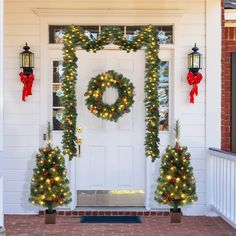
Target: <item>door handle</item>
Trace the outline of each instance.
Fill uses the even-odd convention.
[[[78,157],[82,156],[81,155],[81,151],[82,137],[81,136],[77,136],[76,141],[76,142],[78,146]],[[82,127],[78,126],[80,127],[77,127],[77,132],[79,135],[82,131]]]

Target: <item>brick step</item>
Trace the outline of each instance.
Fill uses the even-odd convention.
[[[123,216],[121,215],[130,216],[168,216],[170,212],[166,211],[153,211],[155,210],[147,211],[98,211],[100,210],[84,211],[79,210],[77,211],[64,211],[58,210],[57,213],[57,215],[62,216],[100,216],[118,216],[116,215]],[[43,215],[46,213],[43,211],[39,211],[39,215]]]

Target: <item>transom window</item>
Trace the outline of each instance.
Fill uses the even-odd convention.
[[[64,30],[66,26],[67,25],[50,25],[49,28],[49,43],[52,44],[61,44],[63,39]],[[173,44],[173,26],[171,25],[159,25],[155,27],[157,27],[159,31],[158,37],[159,37],[160,44]],[[142,26],[117,26],[115,27],[119,27],[124,33],[124,34],[128,40],[132,40],[133,38],[139,31]],[[93,38],[97,38],[103,27],[107,27],[105,26],[91,26],[81,25],[88,37]]]

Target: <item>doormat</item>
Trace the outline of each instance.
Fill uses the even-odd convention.
[[[80,219],[80,223],[141,223],[141,220],[139,216],[81,216]]]

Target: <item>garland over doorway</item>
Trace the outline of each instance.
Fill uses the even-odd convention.
[[[75,157],[77,152],[76,147],[76,120],[77,116],[76,107],[76,92],[77,70],[77,63],[78,59],[76,55],[76,51],[77,47],[94,52],[104,49],[104,46],[113,43],[114,45],[118,45],[121,50],[125,50],[127,52],[136,51],[145,46],[145,54],[146,58],[145,69],[145,99],[144,101],[146,109],[146,121],[145,150],[146,156],[151,158],[153,162],[159,155],[159,134],[158,130],[159,120],[159,101],[158,96],[159,74],[159,68],[160,60],[158,57],[159,48],[158,29],[151,25],[141,28],[138,34],[131,40],[127,40],[119,27],[104,27],[96,39],[92,38],[91,39],[86,35],[81,27],[72,25],[65,30],[63,51],[64,67],[64,71],[62,83],[63,96],[62,97],[62,103],[65,108],[63,116],[63,138],[62,142],[63,146],[64,154],[68,156],[70,160]]]

